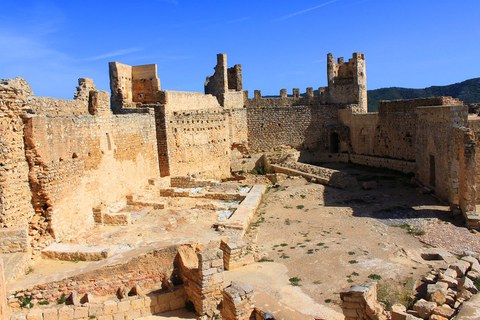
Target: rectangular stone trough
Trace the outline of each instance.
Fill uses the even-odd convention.
[[[52,259],[66,261],[96,261],[104,259],[110,256],[110,248],[107,246],[92,246],[76,244],[70,244],[56,243],[49,246],[42,250],[42,256]]]
[[[224,222],[219,224],[219,225],[224,227],[227,230],[234,230],[238,231],[240,237],[243,237],[257,209],[260,204],[262,197],[266,190],[266,185],[254,185],[243,201],[238,205],[238,207],[233,214],[228,220]]]

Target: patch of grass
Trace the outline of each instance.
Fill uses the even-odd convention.
[[[30,265],[25,272],[26,276],[27,275],[33,272],[34,270]]]
[[[376,274],[371,274],[367,277],[370,279],[375,280],[381,280],[382,278],[380,275]]]
[[[320,285],[318,284],[322,284],[322,281],[320,280],[317,280],[313,281],[313,284]]]
[[[306,195],[301,194],[300,197],[303,199],[305,199]]]
[[[355,272],[352,272],[351,276],[359,276],[359,273]]]
[[[304,205],[297,205],[296,208],[299,209],[303,209],[304,207]]]
[[[304,248],[307,246],[305,245],[301,244],[303,245],[301,245],[298,247]]]
[[[349,250],[348,255],[355,255],[355,252],[354,251],[350,251]]]
[[[286,225],[290,225],[291,223],[290,219],[286,218],[288,219],[285,219],[284,224]]]
[[[43,301],[39,301],[38,304],[41,305],[49,305],[50,302],[47,300],[41,300]]]
[[[283,207],[286,209],[290,209],[294,207],[287,205],[286,205]]]
[[[302,279],[298,277],[293,277],[289,279],[290,284],[293,286],[300,286],[300,281],[301,283]]]
[[[356,264],[359,262],[356,260],[351,260],[347,262],[349,262],[349,264]]]
[[[285,247],[289,245],[286,243],[281,243],[280,246]]]
[[[313,249],[309,249],[306,253],[307,254],[313,254],[314,252],[314,250]]]
[[[403,304],[409,309],[413,308],[413,304],[416,302],[414,285],[415,281],[409,277],[402,283],[393,283],[389,280],[388,282],[384,280],[378,283],[377,290],[377,294],[378,300],[386,305],[387,310],[391,310],[392,305],[399,303]]]
[[[475,286],[479,291],[480,289],[480,278],[476,278],[473,282]]]
[[[307,242],[311,242],[313,240],[309,239],[304,240]]]
[[[410,234],[417,236],[421,236],[426,234],[425,230],[418,226],[412,226],[408,224],[404,223],[404,224],[399,225],[400,228],[406,230],[407,233]]]
[[[320,242],[320,243],[315,244],[318,246],[323,246],[326,244],[324,242]]]
[[[347,282],[349,283],[353,283],[355,281],[350,278],[347,278]]]
[[[283,252],[280,256],[280,258],[285,259],[291,258],[289,256],[284,253]]]
[[[332,301],[332,299],[325,299],[324,302],[327,303],[331,303]]]
[[[259,262],[273,262],[274,260],[267,257],[262,257],[262,258],[257,261]]]

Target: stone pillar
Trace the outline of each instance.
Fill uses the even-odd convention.
[[[8,309],[7,302],[6,289],[6,285],[4,273],[4,268],[3,261],[4,260],[0,259],[0,319],[8,319],[9,310]]]
[[[254,99],[261,99],[262,95],[261,96],[261,91],[259,90],[254,90]]]
[[[280,98],[287,98],[287,90],[285,89],[281,89],[280,92]]]
[[[312,87],[307,87],[306,90],[306,96],[310,98],[313,98],[314,96],[314,92]]]
[[[254,306],[252,305],[251,298],[253,293],[253,289],[249,286],[239,282],[231,282],[233,283],[222,291],[223,297],[222,303],[223,307],[221,311],[222,319],[227,320],[249,320],[254,312]]]
[[[354,286],[340,293],[340,295],[342,302],[342,310],[346,320],[387,320],[386,314],[382,306],[378,303],[377,298],[376,282],[371,282],[360,286]]]

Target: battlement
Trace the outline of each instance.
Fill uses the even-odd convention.
[[[248,98],[248,91],[244,91],[245,103],[246,107],[252,107],[259,106],[263,107],[270,106],[288,106],[311,105],[322,105],[327,104],[327,88],[321,87],[316,90],[311,87],[307,87],[302,95],[299,88],[293,88],[290,95],[285,88],[281,89],[278,96],[262,96],[261,90],[254,90],[254,94],[253,98]]]
[[[242,99],[244,94],[240,94],[243,88],[242,72],[242,68],[240,64],[237,64],[230,68],[227,67],[227,54],[217,54],[217,63],[214,68],[215,72],[212,76],[207,76],[204,86],[205,88],[205,94],[210,94],[216,97],[221,105],[225,107],[239,107],[243,106]]]

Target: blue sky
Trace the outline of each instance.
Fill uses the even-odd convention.
[[[366,53],[368,89],[392,86],[417,87],[448,84],[480,76],[480,0],[352,0],[278,1],[148,0],[122,1],[92,0],[72,1],[43,1],[3,0],[0,15],[0,79],[21,76],[28,79],[36,95],[72,98],[79,77],[92,77],[99,89],[109,90],[108,61],[118,61],[133,65],[157,63],[163,90],[203,91],[204,78],[213,72],[217,53],[227,53],[230,67],[239,62],[243,66],[244,86],[252,95],[254,89],[261,89],[263,94],[277,94],[282,87],[287,89],[326,86],[326,56],[328,52],[347,58],[354,52]]]

